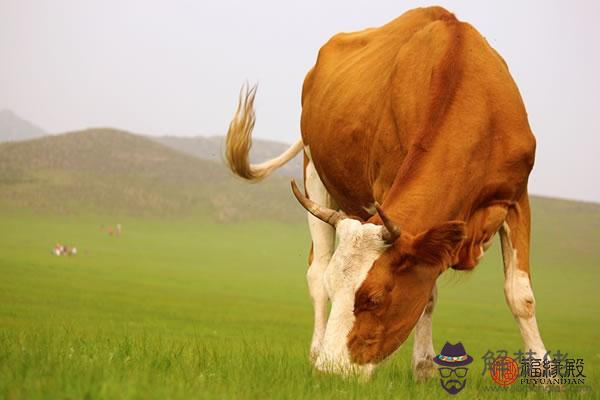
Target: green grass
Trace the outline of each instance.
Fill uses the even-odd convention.
[[[114,220],[92,216],[56,217],[4,211],[0,217],[0,398],[45,398],[158,399],[167,398],[344,399],[447,398],[436,380],[421,384],[413,383],[410,362],[411,339],[366,383],[315,374],[309,364],[307,354],[312,328],[312,313],[304,278],[309,238],[304,225],[257,221],[228,225],[199,220],[133,219]],[[519,331],[503,299],[502,269],[497,242],[473,273],[450,272],[441,278],[439,302],[434,315],[434,343],[437,351],[447,341],[462,341],[473,358],[466,389],[452,398],[594,398],[600,393],[599,296],[597,288],[599,252],[598,207],[579,209],[561,217],[542,201],[534,228],[533,275],[540,328],[547,347],[584,358],[589,393],[545,394],[535,392],[485,393],[484,386],[493,386],[489,376],[481,377],[485,350],[517,350],[522,346]],[[49,252],[56,241],[76,244],[80,252],[76,257],[55,257]],[[100,231],[100,224],[123,223],[124,235],[118,239]]]

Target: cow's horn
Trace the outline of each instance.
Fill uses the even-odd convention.
[[[399,228],[385,213],[378,202],[375,202],[375,207],[384,225],[383,237],[384,241],[390,244],[397,240],[400,236],[401,233]]]
[[[294,179],[292,179],[291,184],[292,190],[296,198],[303,207],[309,212],[317,218],[335,227],[340,221],[346,217],[343,212],[338,211],[321,206],[316,203],[302,194],[298,188]]]

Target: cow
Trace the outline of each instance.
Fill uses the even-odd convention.
[[[432,314],[436,303],[436,281],[447,269],[473,270],[498,232],[500,237],[505,275],[504,286],[505,299],[518,324],[526,348],[534,351],[540,358],[547,353],[537,326],[529,266],[530,212],[527,183],[534,161],[536,144],[520,94],[504,60],[472,25],[461,21],[442,7],[412,9],[382,27],[335,35],[320,49],[315,66],[307,73],[302,90],[301,139],[276,158],[256,165],[249,162],[251,136],[255,121],[254,102],[257,87],[244,86],[226,138],[225,157],[233,173],[254,182],[264,178],[304,150],[304,194],[292,180],[292,192],[308,213],[308,223],[312,241],[307,279],[314,310],[314,328],[309,356],[317,370],[367,376],[415,331],[412,364],[414,379],[422,380],[433,376]]]

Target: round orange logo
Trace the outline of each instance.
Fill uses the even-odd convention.
[[[499,357],[494,360],[489,370],[492,378],[496,383],[502,386],[508,386],[514,383],[517,379],[519,375],[519,368],[518,364],[515,360],[510,357]]]

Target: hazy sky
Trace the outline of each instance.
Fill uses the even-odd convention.
[[[431,3],[416,1],[260,1],[162,1],[0,0],[0,109],[7,108],[53,133],[97,126],[112,126],[144,134],[211,135],[225,133],[235,105],[240,85],[247,79],[260,84],[257,102],[256,137],[292,142],[299,136],[300,90],[305,73],[313,65],[319,47],[334,33],[382,25],[410,8]],[[505,58],[525,100],[531,124],[538,141],[537,159],[530,187],[531,193],[571,198],[600,201],[600,9],[600,1],[443,1],[438,3],[456,13],[458,18],[472,23]]]

